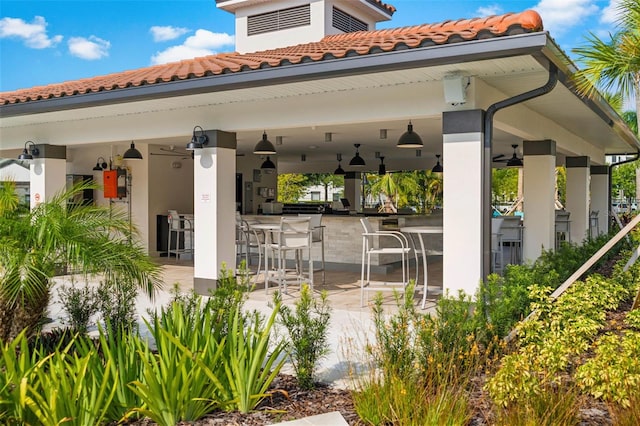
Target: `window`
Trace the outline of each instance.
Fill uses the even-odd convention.
[[[320,201],[321,197],[320,199],[321,193],[318,191],[311,191],[310,193],[312,202],[313,201]]]
[[[310,5],[306,5],[274,11],[248,17],[248,21],[247,32],[248,36],[277,31],[285,29],[303,26],[310,25]]]
[[[334,28],[338,29],[346,33],[360,31],[368,31],[368,25],[364,22],[346,13],[341,10],[334,7],[333,10],[333,20],[332,24]]]

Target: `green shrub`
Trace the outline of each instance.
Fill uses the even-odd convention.
[[[287,330],[289,336],[288,347],[292,349],[290,357],[300,386],[305,389],[312,389],[314,385],[314,376],[319,360],[329,352],[328,335],[328,329],[331,312],[328,302],[326,290],[322,292],[319,299],[314,299],[308,285],[304,284],[301,289],[301,295],[299,300],[295,302],[295,310],[281,304],[279,315],[280,322]],[[273,298],[276,304],[282,303],[280,295],[276,292]]]
[[[116,389],[109,386],[109,377],[111,373],[110,360],[104,364],[94,350],[83,356],[67,352],[68,346],[66,350],[56,352],[42,359],[34,368],[37,385],[28,385],[24,398],[26,403],[38,419],[38,423],[45,426],[54,426],[64,423],[81,426],[93,426],[103,423]]]
[[[169,311],[162,309],[159,315],[154,316],[152,323],[145,321],[155,341],[157,353],[152,352],[142,340],[136,338],[135,342],[141,366],[140,378],[129,385],[134,393],[139,397],[143,404],[132,409],[146,416],[160,425],[172,426],[181,421],[194,421],[217,408],[219,404],[217,392],[221,387],[210,379],[211,375],[208,366],[215,368],[219,365],[223,346],[216,341],[210,331],[212,327],[212,317],[208,311],[203,311],[204,315],[188,316],[180,303],[174,303]]]
[[[65,312],[67,317],[65,322],[69,325],[76,331],[81,334],[85,334],[87,332],[92,316],[98,312],[99,306],[96,290],[85,285],[84,287],[77,287],[73,285],[63,286],[59,289],[58,294],[62,307]]]
[[[595,346],[595,357],[578,367],[575,376],[577,383],[585,390],[595,397],[618,404],[623,408],[630,408],[633,399],[640,395],[640,332],[628,331],[622,336],[610,333],[601,337]]]
[[[139,336],[123,330],[117,333],[107,333],[100,327],[99,332],[98,349],[106,368],[110,370],[105,379],[108,383],[109,388],[114,390],[113,400],[106,411],[105,420],[113,422],[123,422],[132,417],[137,417],[138,413],[130,409],[140,406],[141,401],[129,384],[140,378],[142,367],[139,356],[136,351],[139,346]],[[94,343],[90,342],[92,348]],[[87,347],[81,350],[86,351]]]
[[[227,401],[241,413],[247,413],[252,410],[268,395],[267,390],[279,372],[285,361],[284,353],[287,345],[281,341],[271,344],[271,333],[280,305],[276,304],[273,311],[264,324],[259,315],[255,313],[246,319],[241,313],[239,309],[229,313],[229,332],[228,337],[224,344],[222,359],[226,381],[222,384],[225,390],[230,390],[232,399]],[[215,376],[209,376],[213,380]]]
[[[533,301],[530,308],[535,311],[530,320],[518,325],[519,348],[517,352],[502,359],[500,368],[487,383],[486,388],[495,402],[500,406],[506,407],[511,404],[530,405],[539,400],[549,387],[557,385],[559,375],[577,362],[579,355],[588,350],[606,320],[605,310],[615,309],[621,301],[629,297],[629,283],[622,279],[626,274],[614,274],[612,278],[606,279],[597,275],[592,275],[583,282],[577,282],[554,302],[550,297],[551,287],[531,286],[530,297]]]
[[[112,279],[106,279],[101,282],[97,290],[99,311],[105,324],[105,329],[108,334],[116,334],[122,331],[130,331],[135,329],[137,321],[136,308],[136,298],[138,293],[136,285],[134,282],[123,277],[115,277]]]
[[[23,395],[28,386],[37,391],[39,390],[33,371],[38,361],[38,354],[30,349],[26,336],[27,330],[23,330],[19,335],[9,342],[2,342],[2,352],[0,358],[0,400],[0,424],[38,424],[37,417],[29,407]]]

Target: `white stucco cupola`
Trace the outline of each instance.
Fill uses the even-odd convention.
[[[248,53],[320,41],[324,36],[351,32],[374,30],[377,22],[390,20],[395,8],[378,0],[216,0],[217,7],[235,15],[235,29],[236,51],[240,53]]]

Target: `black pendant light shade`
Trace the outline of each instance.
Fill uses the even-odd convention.
[[[266,160],[262,163],[261,168],[262,169],[276,169],[276,165],[271,161],[269,156],[267,156]]]
[[[106,170],[108,166],[104,158],[102,157],[98,157],[96,165],[92,170],[97,171],[99,171]],[[102,162],[100,161],[101,159],[102,161]]]
[[[263,132],[262,138],[256,145],[254,149],[253,153],[257,155],[275,155],[276,151],[273,145],[267,138],[266,132]]]
[[[123,159],[143,159],[142,155],[135,147],[134,141],[133,143],[132,141],[130,147],[123,155]]]
[[[512,156],[508,161],[506,164],[507,167],[522,167],[523,165],[522,159],[518,158],[516,152],[516,150],[518,146],[517,144],[513,144],[512,147],[514,150],[514,152]]]
[[[384,156],[380,156],[382,157],[379,157],[381,162],[379,166],[378,173],[378,175],[382,176],[386,174],[386,167],[384,163]]]
[[[24,148],[22,152],[18,157],[19,160],[32,160],[34,155],[35,156],[39,156],[39,150],[35,144],[35,143],[31,141],[26,141],[28,142],[25,142]],[[30,147],[28,147],[29,145],[30,143]]]
[[[335,175],[344,175],[346,174],[345,170],[341,167],[341,162],[342,158],[341,154],[337,154],[338,166],[338,167],[334,172]]]
[[[355,155],[350,161],[349,165],[351,166],[358,167],[362,167],[366,165],[366,164],[364,160],[359,154],[359,148],[361,144],[354,144],[355,148],[356,146],[356,151]]]
[[[205,133],[201,126],[195,126],[193,130],[192,137],[191,141],[187,145],[185,149],[188,151],[193,151],[196,149],[201,149],[208,144],[209,140],[208,136]],[[199,134],[195,133],[199,130]]]
[[[438,154],[437,156],[436,154],[437,162],[433,167],[431,170],[434,173],[441,173],[443,172],[443,168],[440,162],[440,157],[442,156]]]
[[[423,143],[419,135],[413,131],[413,126],[410,120],[408,126],[407,131],[403,134],[398,141],[397,146],[399,148],[423,148]]]

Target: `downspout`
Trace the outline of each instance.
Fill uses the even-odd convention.
[[[495,103],[488,107],[485,113],[484,120],[483,161],[483,200],[486,201],[486,207],[482,211],[483,241],[482,246],[483,259],[482,276],[484,282],[491,271],[491,223],[492,213],[490,199],[491,201],[492,175],[492,150],[493,120],[495,113],[504,108],[512,106],[526,101],[549,93],[556,86],[558,79],[558,71],[557,67],[553,62],[549,62],[549,71],[548,80],[546,84],[535,89],[525,92]]]

